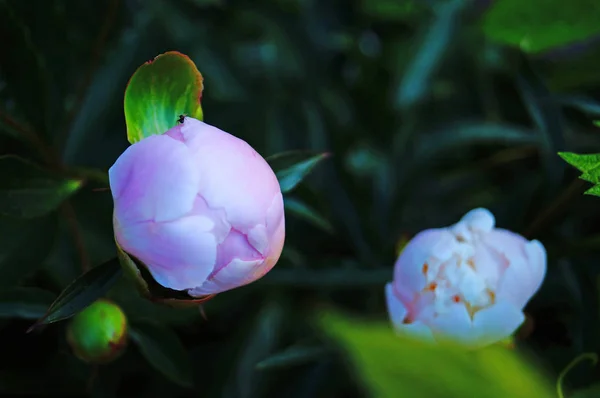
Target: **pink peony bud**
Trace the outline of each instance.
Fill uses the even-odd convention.
[[[226,291],[259,279],[277,263],[283,247],[285,235],[283,198],[278,181],[273,171],[264,159],[244,141],[214,127],[187,116],[183,123],[169,130],[165,134],[148,137],[130,146],[108,171],[114,203],[114,227],[116,240],[123,250],[143,262],[155,280],[164,287],[187,292],[190,296],[197,297]]]
[[[396,330],[429,341],[444,339],[454,340],[472,347],[479,347],[494,343],[509,337],[524,321],[523,308],[540,287],[546,273],[546,250],[538,240],[529,241],[519,235],[506,230],[494,228],[495,218],[487,209],[474,209],[468,213],[456,224],[446,228],[432,229],[421,232],[411,240],[400,255],[395,265],[394,281],[387,284],[385,289],[389,314]]]

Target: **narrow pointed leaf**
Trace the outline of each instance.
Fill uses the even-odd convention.
[[[331,223],[301,200],[294,198],[284,198],[284,205],[286,210],[292,214],[296,215],[300,218],[305,220],[327,232],[332,233],[333,229]]]
[[[318,164],[324,159],[328,157],[329,153],[320,153],[297,151],[292,151],[288,152],[284,152],[271,156],[266,159],[276,174],[280,184],[282,193],[288,192],[294,189],[314,168]]]
[[[65,200],[79,189],[83,183],[79,180],[69,179],[51,173],[28,161],[16,156],[7,155],[0,157],[0,173],[3,177],[0,181],[0,214],[25,218],[33,218],[42,216],[54,210]]]
[[[132,339],[151,366],[164,375],[172,381],[184,387],[193,387],[193,382],[191,370],[192,366],[189,356],[179,338],[172,330],[155,323],[144,322],[133,325],[130,332]]]
[[[13,318],[30,319],[34,320],[43,316],[56,297],[54,293],[37,288],[20,287],[4,290],[0,290],[0,318]]]
[[[186,115],[200,120],[204,119],[200,102],[203,89],[203,77],[192,60],[185,55],[175,51],[171,51],[160,55],[140,66],[130,79],[125,92],[124,106],[127,131],[127,136],[130,143],[134,143],[148,136],[162,134],[169,129],[175,126],[180,115]]]
[[[115,258],[93,268],[82,275],[66,288],[52,304],[44,316],[37,321],[29,330],[30,331],[40,325],[57,322],[71,317],[86,308],[98,299],[105,295],[116,282],[122,273],[122,269],[117,259]]]
[[[295,347],[291,347],[284,351],[277,353],[270,357],[256,364],[256,369],[261,370],[289,367],[305,363],[319,359],[329,352],[329,350],[323,347],[315,347],[297,346]]]

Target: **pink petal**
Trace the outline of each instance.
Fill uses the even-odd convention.
[[[128,226],[120,226],[115,229],[116,238],[123,249],[139,259],[145,264],[155,280],[162,286],[176,290],[182,290],[201,285],[213,270],[217,256],[217,245],[211,231],[214,225],[210,219],[202,216],[189,216],[170,222],[158,223],[151,221],[139,223]]]
[[[133,223],[152,220],[157,222],[174,220],[188,213],[192,209],[200,179],[200,175],[186,146],[166,136],[151,136],[129,147],[117,160],[109,170],[109,181],[115,204],[115,215],[122,226],[126,227]]]
[[[401,327],[404,323],[405,318],[409,314],[407,309],[399,298],[395,295],[392,283],[387,283],[385,287],[385,291],[388,314],[389,314],[392,324],[397,327]]]
[[[279,183],[273,171],[264,159],[249,145],[244,141],[217,128],[191,118],[186,118],[180,130],[188,147],[193,154],[197,169],[203,171],[200,181],[200,187],[199,192],[211,208],[221,207],[226,211],[228,221],[237,229],[246,233],[258,224],[266,224],[265,218],[275,198],[281,195]],[[277,203],[276,212],[283,215],[283,201]]]
[[[222,268],[222,270],[198,286],[188,290],[188,294],[194,297],[199,297],[205,295],[222,292],[247,284],[254,280],[253,274],[261,272],[260,266],[264,260],[241,260],[236,258]]]

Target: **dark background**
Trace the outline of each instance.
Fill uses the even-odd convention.
[[[576,355],[600,349],[599,298],[599,198],[581,195],[589,185],[557,155],[557,151],[600,152],[600,129],[591,122],[599,118],[600,46],[587,30],[569,42],[578,25],[555,30],[543,24],[563,18],[560,11],[543,19],[549,8],[534,1],[540,22],[523,19],[518,7],[512,11],[514,30],[528,26],[553,35],[538,48],[516,48],[507,31],[483,29],[491,1],[281,0],[143,0],[62,1],[0,0],[0,153],[19,155],[59,174],[86,177],[86,186],[51,214],[32,219],[0,218],[0,289],[0,377],[0,392],[60,396],[90,393],[98,397],[364,397],[362,388],[334,350],[318,350],[296,362],[256,368],[258,363],[292,346],[329,347],[309,321],[315,307],[326,304],[371,317],[386,319],[383,285],[390,279],[399,241],[427,228],[450,225],[473,207],[487,207],[496,215],[497,225],[542,241],[549,254],[548,273],[542,288],[526,309],[534,327],[519,341],[554,378]],[[174,331],[184,346],[195,388],[181,388],[151,366],[133,343],[121,358],[96,370],[73,357],[64,337],[65,321],[28,334],[24,333],[41,310],[34,297],[21,298],[8,294],[17,285],[58,293],[86,269],[114,257],[111,196],[94,173],[105,173],[127,145],[122,99],[128,79],[143,62],[172,49],[190,56],[204,76],[203,108],[206,121],[245,140],[264,156],[291,149],[306,149],[333,153],[287,199],[287,243],[277,267],[259,282],[220,295],[205,305],[206,321],[197,309],[175,310],[145,302],[124,280],[108,295],[122,306],[132,323],[149,319]],[[598,15],[597,5],[582,0],[570,3],[563,15],[585,24]],[[582,365],[569,375],[568,384],[577,389],[600,379],[598,371]]]

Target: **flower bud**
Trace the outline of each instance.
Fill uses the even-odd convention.
[[[192,298],[204,297],[247,284],[260,278],[276,264],[283,248],[285,233],[283,198],[277,178],[266,161],[244,141],[214,127],[187,116],[182,123],[162,134],[148,137],[130,146],[108,171],[114,203],[114,224],[115,238],[120,248],[144,266],[159,285],[165,288],[186,293]]]
[[[523,308],[540,287],[546,273],[546,250],[538,240],[529,241],[519,235],[503,229],[494,228],[495,218],[487,209],[474,209],[468,213],[456,224],[446,228],[430,229],[417,234],[406,246],[395,263],[394,280],[385,289],[389,314],[396,331],[432,341],[447,339],[456,341],[475,348],[494,343],[511,336],[524,321]]]
[[[67,340],[75,355],[83,361],[91,363],[106,363],[115,359],[124,351],[127,341],[127,318],[118,305],[106,299],[100,299],[75,316],[70,322],[67,328]]]

